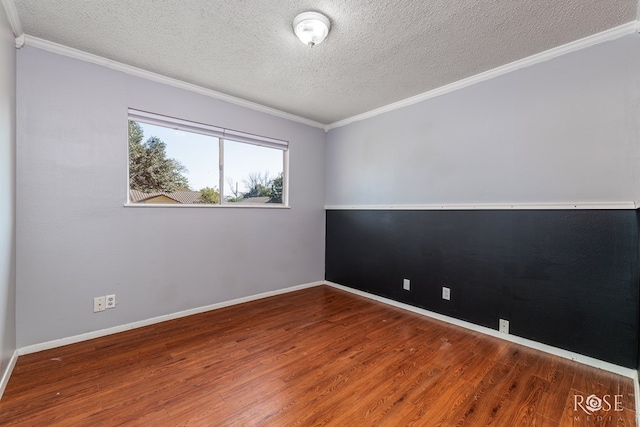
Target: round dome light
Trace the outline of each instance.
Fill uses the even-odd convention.
[[[311,47],[322,42],[329,33],[330,25],[329,19],[325,16],[316,12],[304,12],[295,17],[293,24],[293,28],[295,33],[302,42]]]

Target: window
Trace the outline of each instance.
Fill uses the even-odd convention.
[[[187,121],[130,109],[128,128],[129,160],[129,188],[128,203],[133,204],[174,204],[266,206],[282,206],[287,204],[287,170],[288,142],[284,141]]]

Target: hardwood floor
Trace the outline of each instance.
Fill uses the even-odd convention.
[[[434,320],[326,286],[319,286],[20,357],[0,404],[0,426],[30,426],[317,426],[636,426],[633,380]],[[599,401],[603,408],[589,416],[585,410],[598,407]],[[614,395],[620,403],[615,412]]]

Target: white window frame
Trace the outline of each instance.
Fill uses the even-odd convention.
[[[171,117],[135,109],[128,108],[128,120],[153,125],[214,137],[219,139],[219,188],[220,204],[158,204],[130,203],[128,189],[126,206],[163,207],[241,207],[248,208],[289,208],[289,141],[257,135],[210,125]],[[227,202],[224,197],[224,140],[277,149],[283,151],[283,187],[282,204],[269,203],[259,204],[254,204],[238,202]],[[129,190],[129,182],[127,177],[127,186]],[[129,164],[127,159],[127,171]]]

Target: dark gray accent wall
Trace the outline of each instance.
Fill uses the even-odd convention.
[[[471,211],[329,210],[326,217],[326,276],[327,280],[487,327],[497,329],[500,317],[509,320],[511,334],[634,369],[638,365],[639,239],[637,211],[633,210],[477,210]],[[442,286],[451,288],[451,301],[441,299]],[[411,280],[412,291],[404,291],[402,285],[404,277]]]

